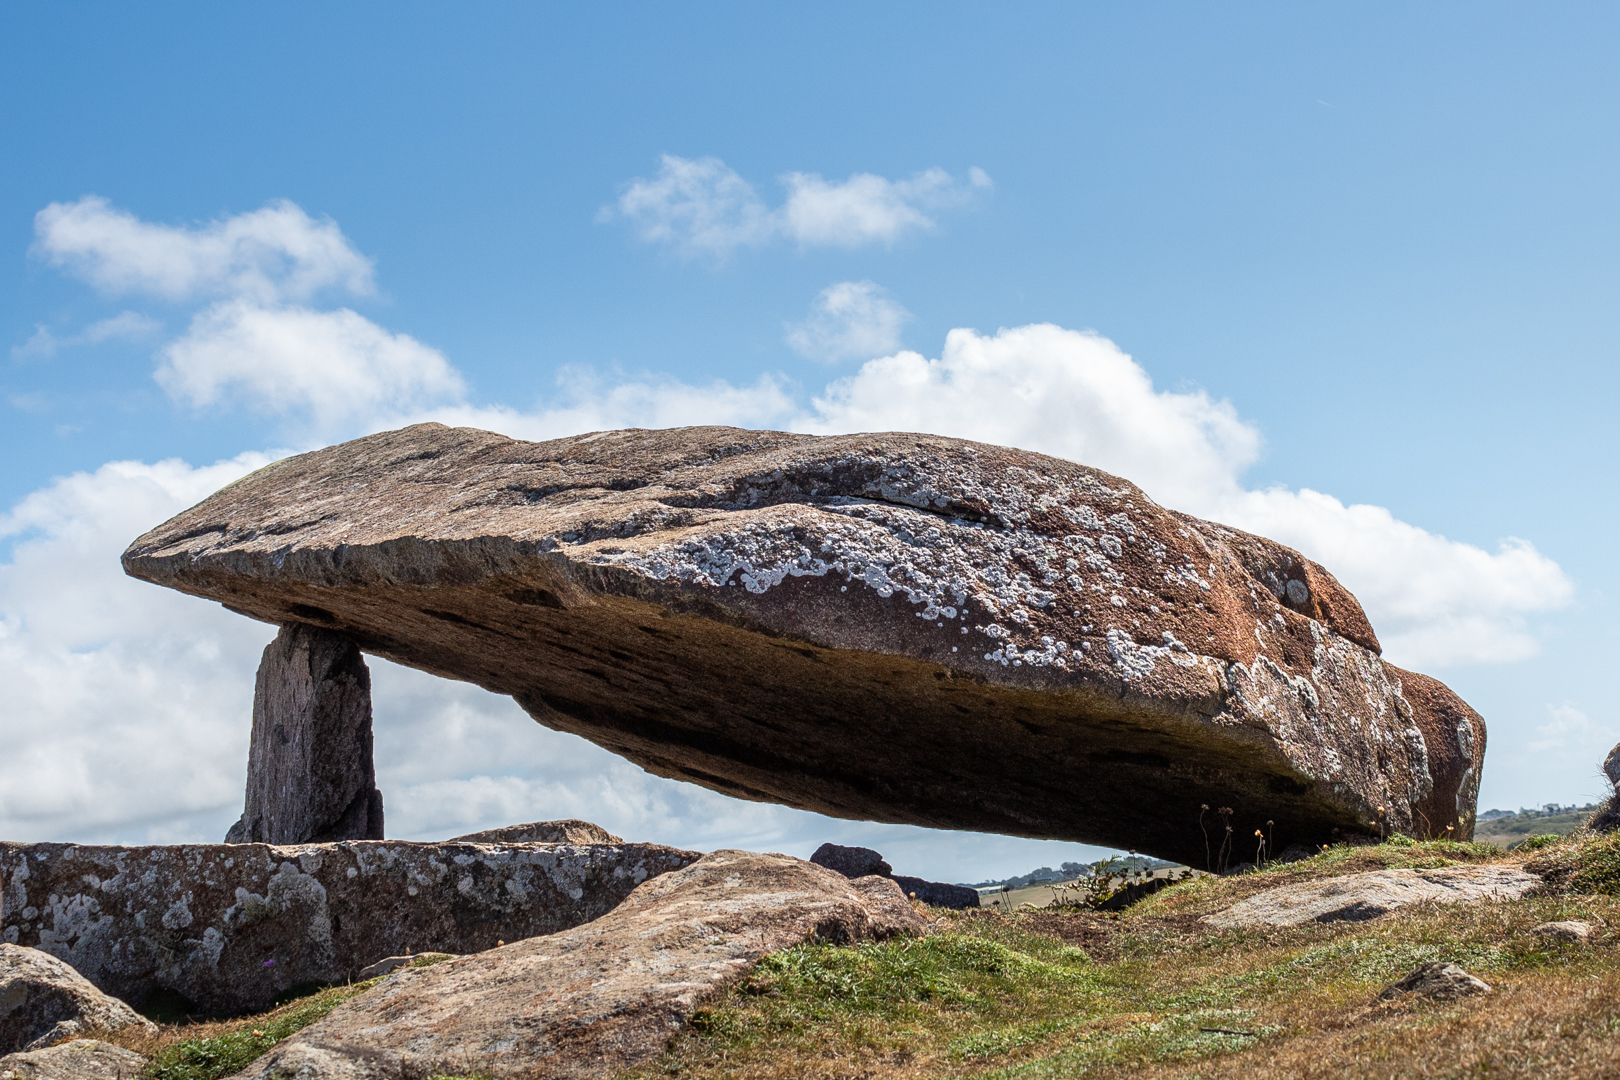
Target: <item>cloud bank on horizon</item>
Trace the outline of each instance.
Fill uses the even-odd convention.
[[[35,255],[107,295],[199,304],[183,334],[159,346],[153,377],[176,404],[199,412],[245,409],[280,417],[288,442],[306,447],[421,420],[474,425],[533,440],[613,427],[727,424],[827,434],[879,430],[923,431],[1021,447],[1085,463],[1130,479],[1163,504],[1273,537],[1323,563],[1363,601],[1393,663],[1420,668],[1522,660],[1539,649],[1530,618],[1570,603],[1574,583],[1527,539],[1504,538],[1493,551],[1437,535],[1373,505],[1349,505],[1312,489],[1250,489],[1241,478],[1263,451],[1262,434],[1229,403],[1196,391],[1162,391],[1129,355],[1102,335],[1042,323],[995,331],[950,330],[936,358],[898,348],[906,310],[873,281],[835,283],[813,300],[807,321],[787,328],[787,343],[807,357],[865,362],[802,401],[785,379],[766,371],[750,384],[691,384],[660,374],[612,378],[577,367],[560,372],[555,398],[532,408],[470,401],[463,377],[437,349],[320,298],[371,294],[372,265],[330,220],[315,220],[289,201],[193,227],[152,224],[93,197],[51,205],[37,215]],[[277,453],[251,447],[216,464],[116,462],[54,481],[0,516],[0,539],[12,538],[12,560],[0,564],[0,673],[20,711],[55,719],[24,734],[0,763],[0,830],[7,835],[193,839],[236,813],[254,667],[270,629],[121,575],[116,559],[129,540]],[[697,789],[679,794],[601,751],[536,732],[509,701],[377,663],[378,714],[397,717],[377,739],[391,835],[444,835],[506,820],[538,803],[639,836],[655,821],[664,840],[772,843],[795,824],[795,811],[734,805]],[[719,160],[666,158],[656,179],[631,183],[615,210],[648,240],[714,256],[781,237],[804,244],[884,243],[933,223],[923,213],[990,185],[978,172],[963,186],[936,169],[901,182],[860,174],[838,185],[809,174],[786,174],[787,201],[774,211]],[[490,761],[529,762],[547,779],[488,775]],[[126,325],[153,334],[157,321],[130,311]],[[149,762],[138,776],[124,766],[135,758]],[[152,730],[167,734],[154,760]]]

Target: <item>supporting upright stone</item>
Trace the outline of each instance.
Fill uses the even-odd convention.
[[[382,794],[375,787],[369,670],[357,645],[343,634],[303,624],[287,624],[265,650],[257,675],[244,814],[226,835],[226,843],[260,842],[278,844],[384,839]]]

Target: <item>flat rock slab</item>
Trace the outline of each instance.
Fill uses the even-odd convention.
[[[148,1059],[130,1050],[97,1040],[81,1039],[38,1050],[0,1056],[0,1080],[135,1080],[146,1065]]]
[[[1367,921],[1416,902],[1459,903],[1518,899],[1543,882],[1539,876],[1515,867],[1491,866],[1461,866],[1436,869],[1403,869],[1374,871],[1284,885],[1256,894],[1224,910],[1205,917],[1202,921],[1218,929],[1297,926],[1308,922]]]
[[[101,991],[70,965],[46,952],[9,943],[0,943],[0,1054],[42,1049],[53,1043],[93,1029],[117,1031],[131,1026],[156,1033],[156,1026],[133,1011],[127,1004]]]
[[[511,696],[541,724],[580,735],[657,773],[739,796],[850,818],[1100,843],[1203,866],[1199,805],[1231,807],[1238,837],[1265,826],[1275,848],[1332,842],[1335,831],[1471,834],[1486,731],[1478,715],[1440,683],[1387,665],[1361,607],[1327,570],[1279,543],[1162,508],[1125,479],[1044,455],[953,439],[896,433],[821,437],[714,427],[606,432],[538,444],[428,423],[285,459],[241,480],[136,540],[122,557],[126,572],[272,623],[302,622],[343,632],[369,653]]]
[[[609,1077],[661,1053],[698,1007],[740,977],[760,956],[811,940],[854,942],[925,931],[925,922],[902,900],[894,883],[874,876],[853,882],[829,870],[785,856],[723,850],[639,887],[623,905],[596,921],[565,932],[395,975],[272,1050],[239,1075],[244,1078],[411,1078],[441,1074],[536,1078]]]
[[[260,844],[142,847],[0,844],[0,936],[64,960],[97,987],[138,1007],[156,990],[172,991],[187,1000],[194,1015],[233,1015],[265,1009],[283,992],[300,983],[343,981],[380,959],[409,952],[471,953],[580,925],[611,911],[645,880],[689,865],[699,854],[656,845],[473,844],[353,841],[280,847]]]

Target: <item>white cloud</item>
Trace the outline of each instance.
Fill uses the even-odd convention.
[[[138,293],[176,300],[222,295],[248,297],[264,303],[306,299],[321,289],[336,288],[363,295],[372,291],[372,263],[353,248],[333,221],[313,219],[291,201],[277,200],[256,211],[235,215],[197,227],[178,227],[143,222],[98,196],[87,196],[73,203],[52,203],[36,215],[34,253],[109,294]]]
[[[557,377],[557,393],[552,401],[530,412],[506,406],[475,406],[462,403],[447,404],[409,414],[380,416],[372,422],[371,430],[430,420],[452,425],[480,427],[518,438],[544,440],[589,431],[636,427],[656,428],[708,424],[761,428],[784,425],[794,414],[795,402],[778,378],[763,374],[751,384],[739,387],[719,379],[703,385],[691,385],[666,376],[644,374],[628,379],[610,379],[589,368],[565,368]]]
[[[0,564],[0,685],[6,686],[6,752],[0,755],[0,835],[8,839],[164,839],[177,830],[191,836],[197,823],[242,799],[242,767],[219,767],[242,756],[250,719],[251,681],[243,685],[239,669],[252,667],[271,630],[216,607],[126,578],[117,555],[137,534],[269,460],[267,455],[250,454],[196,470],[178,461],[109,463],[93,473],[76,473],[26,497],[0,519],[0,537],[12,540],[9,561]]]
[[[404,334],[392,334],[351,310],[315,311],[299,307],[265,307],[249,300],[230,300],[210,306],[195,317],[186,335],[164,347],[155,378],[174,399],[197,408],[241,402],[260,412],[307,415],[316,434],[335,435],[361,429],[376,416],[413,411],[440,402],[460,402],[465,388],[460,376],[439,352]]]
[[[1072,331],[1049,325],[1031,325],[986,336],[965,328],[950,331],[939,359],[908,351],[867,362],[854,374],[829,385],[797,427],[819,433],[889,430],[930,432],[1031,449],[1106,469],[1139,483],[1162,502],[1181,507],[1214,491],[1235,490],[1236,474],[1258,457],[1261,437],[1227,403],[1214,401],[1202,392],[1156,392],[1147,373],[1113,343],[1093,333]]]
[[[1582,754],[1590,762],[1600,764],[1619,739],[1620,735],[1613,727],[1595,722],[1584,712],[1568,701],[1560,705],[1546,705],[1547,720],[1535,728],[1537,737],[1526,744],[1527,749],[1534,753],[1542,753],[1550,750],[1565,751],[1571,754]]]
[[[602,220],[620,216],[634,223],[645,241],[669,244],[686,253],[724,257],[740,247],[758,246],[780,237],[808,246],[856,247],[871,243],[891,244],[908,231],[931,229],[935,223],[924,211],[962,204],[975,192],[991,189],[993,183],[981,168],[970,169],[967,184],[961,184],[936,167],[899,182],[861,172],[842,182],[828,181],[818,174],[789,172],[779,178],[789,193],[783,206],[769,210],[752,185],[718,158],[689,159],[663,154],[656,178],[631,180],[613,210],[603,209]]]
[[[898,350],[901,344],[901,329],[913,316],[884,289],[871,281],[835,283],[818,294],[807,320],[787,327],[786,341],[796,352],[808,358],[828,362],[876,357]]]
[[[161,321],[133,311],[127,311],[90,324],[81,333],[58,339],[46,326],[37,325],[34,333],[22,346],[13,346],[11,353],[14,360],[52,357],[62,348],[85,344],[96,344],[115,339],[135,339],[153,334],[163,327]]]

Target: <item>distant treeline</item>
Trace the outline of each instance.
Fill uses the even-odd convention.
[[[1093,868],[1091,864],[1063,862],[1058,869],[1043,866],[1026,874],[1001,880],[990,880],[966,886],[972,888],[982,889],[996,887],[1015,889],[1044,884],[1051,884],[1091,876]],[[1180,865],[1137,855],[1118,857],[1112,864],[1111,873],[1115,875],[1134,870],[1153,870]]]

